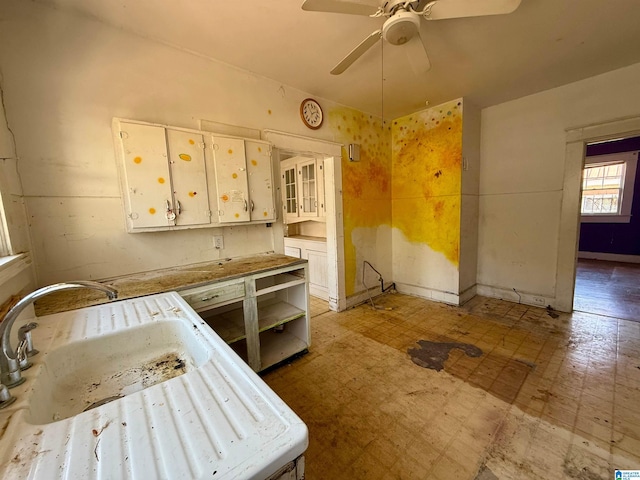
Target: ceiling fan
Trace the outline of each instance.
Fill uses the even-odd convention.
[[[339,0],[305,0],[302,6],[302,10],[360,15],[386,19],[381,29],[375,31],[367,37],[331,70],[331,74],[338,75],[342,73],[382,38],[391,45],[404,45],[415,73],[425,72],[431,68],[421,32],[421,18],[428,20],[436,20],[512,13],[521,4],[520,0],[384,0],[380,6]]]

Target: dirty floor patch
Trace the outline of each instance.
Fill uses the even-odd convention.
[[[454,342],[433,342],[419,339],[418,344],[421,348],[410,348],[407,352],[414,363],[422,367],[440,371],[444,368],[444,364],[449,357],[451,350],[455,349],[459,349],[470,357],[480,357],[483,353],[481,349],[471,344]]]

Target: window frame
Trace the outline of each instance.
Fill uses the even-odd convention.
[[[581,213],[581,223],[629,223],[631,220],[631,213],[635,183],[638,155],[638,151],[618,153],[586,157],[582,170],[579,208]],[[621,190],[620,209],[618,214],[606,213],[582,213],[583,191],[583,185],[584,173],[586,168],[616,164],[625,164],[624,181]]]

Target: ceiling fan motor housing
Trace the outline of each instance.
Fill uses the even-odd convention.
[[[420,18],[413,13],[405,11],[401,12],[398,12],[387,20],[383,26],[383,38],[389,43],[393,45],[401,45],[407,43],[418,31],[420,27]]]

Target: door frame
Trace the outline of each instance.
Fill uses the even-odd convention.
[[[329,308],[334,311],[343,311],[347,307],[344,268],[344,235],[342,193],[342,144],[334,142],[273,130],[264,130],[264,139],[268,141],[277,149],[295,153],[300,155],[317,157],[324,159],[326,218]],[[279,235],[274,235],[274,250],[278,247],[284,252],[284,231]],[[279,177],[280,162],[278,160],[276,173]],[[281,194],[276,201],[281,203]],[[276,185],[279,190],[279,181]]]
[[[572,312],[573,308],[580,225],[581,184],[587,143],[611,140],[622,137],[640,136],[640,116],[614,120],[602,123],[570,128],[566,130],[565,162],[559,234],[558,257],[556,272],[556,309],[566,312]]]

